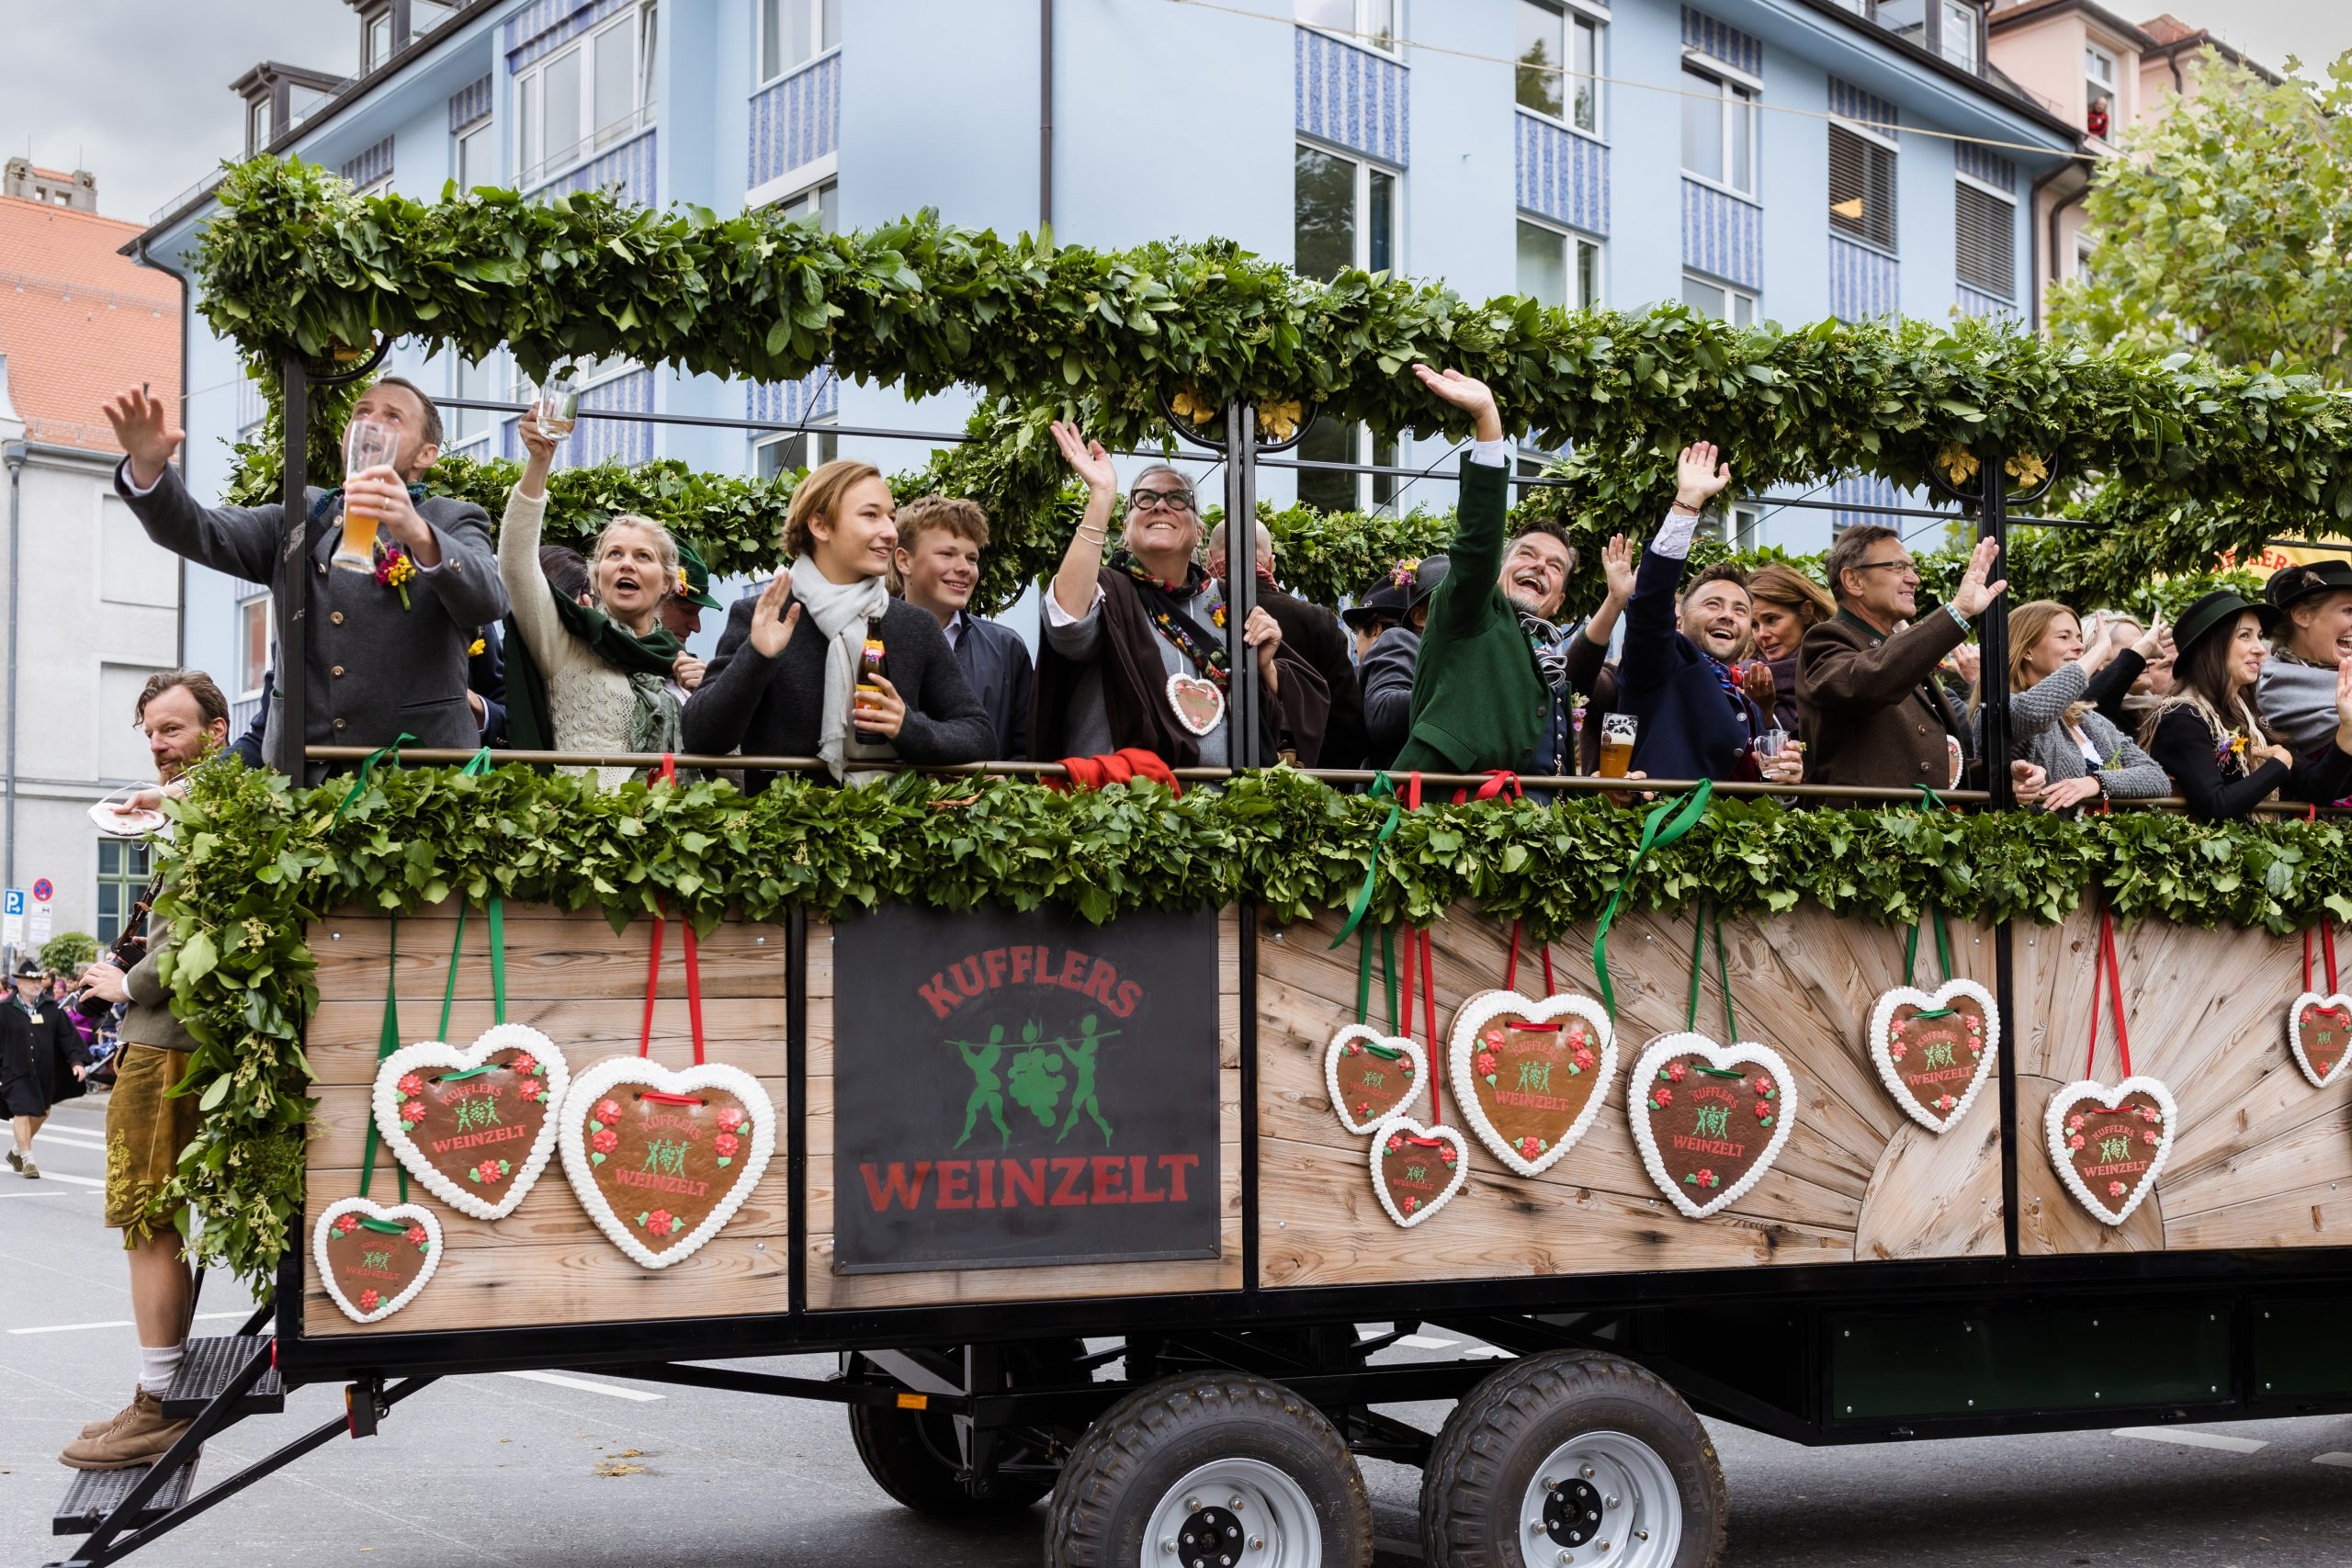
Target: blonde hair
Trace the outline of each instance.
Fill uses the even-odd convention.
[[[2027,690],[2037,682],[2027,664],[2030,651],[2041,643],[2060,615],[2076,619],[2079,629],[2081,618],[2072,608],[2055,600],[2038,600],[2020,604],[2008,613],[2007,690],[2012,694]],[[2082,716],[2096,705],[2085,699],[2068,705],[2059,721],[2070,729],[2079,727]]]
[[[783,530],[782,544],[787,558],[801,558],[812,555],[815,538],[810,524],[820,517],[832,525],[837,509],[849,490],[866,479],[882,478],[879,468],[862,460],[843,458],[823,464],[802,479],[793,491]]]
[[[640,513],[628,513],[613,515],[595,536],[588,556],[590,591],[602,600],[599,574],[604,551],[616,530],[626,527],[640,530],[650,536],[662,573],[662,595],[674,592],[681,562],[675,540],[663,525]]]

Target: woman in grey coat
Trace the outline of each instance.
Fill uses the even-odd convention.
[[[2098,712],[2087,698],[2090,678],[2114,651],[2114,644],[2102,637],[2099,648],[2086,652],[2077,616],[2066,605],[2047,600],[2020,604],[2008,616],[2010,651],[2007,682],[2013,758],[2030,761],[2045,770],[2049,783],[2040,803],[2047,810],[2065,809],[2102,799],[2157,798],[2173,792],[2165,769]]]

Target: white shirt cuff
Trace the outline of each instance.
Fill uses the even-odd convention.
[[[1670,510],[1647,547],[1659,556],[1675,559],[1687,559],[1701,516]]]
[[[1095,592],[1085,614],[1074,615],[1063,609],[1057,598],[1049,589],[1043,596],[1045,612],[1048,625],[1058,626],[1076,626],[1092,615],[1104,600],[1104,592],[1099,581],[1095,584]]]
[[[143,497],[152,493],[160,484],[162,476],[160,472],[154,483],[142,487],[136,482],[130,467],[130,461],[127,456],[119,466],[119,479],[125,491],[132,497]]]
[[[1511,441],[1506,437],[1490,442],[1474,440],[1469,452],[1470,460],[1484,466],[1506,468],[1510,466],[1513,449]]]

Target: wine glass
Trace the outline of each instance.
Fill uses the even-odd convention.
[[[542,438],[558,442],[571,434],[576,423],[580,394],[576,378],[568,370],[540,381],[533,390],[531,398],[531,415]]]

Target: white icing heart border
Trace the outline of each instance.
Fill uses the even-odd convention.
[[[2288,1043],[2297,1065],[2308,1080],[2316,1088],[2325,1088],[2344,1075],[2346,1064],[2352,1062],[2352,1048],[2338,1059],[2335,1069],[2324,1075],[2315,1072],[2301,1042],[2301,1026],[2303,1011],[2312,1006],[2352,1010],[2352,994],[2340,992],[2326,994],[2305,991],[2290,1005],[2287,1019]]]
[[[436,1272],[446,1245],[438,1219],[430,1210],[414,1202],[383,1206],[368,1198],[355,1196],[335,1201],[323,1211],[312,1232],[312,1258],[326,1293],[350,1320],[362,1325],[379,1322],[403,1308],[418,1295]],[[384,1220],[399,1219],[421,1224],[429,1237],[423,1268],[409,1286],[372,1313],[362,1312],[355,1303],[345,1297],[330,1265],[326,1242],[335,1221],[347,1213]]]
[[[1871,1019],[1868,1041],[1870,1054],[1881,1078],[1899,1109],[1933,1133],[1941,1134],[1963,1119],[1996,1068],[2000,1043],[2000,1019],[1995,998],[1979,983],[1965,979],[1950,979],[1931,993],[1907,986],[1894,987],[1881,995]],[[1922,1011],[1946,1007],[1953,998],[1964,998],[1976,1002],[1985,1021],[1985,1037],[1975,1073],[1948,1118],[1939,1122],[1928,1115],[1902,1080],[1890,1054],[1889,1032],[1896,1008],[1915,1002]]]
[[[1212,682],[1179,671],[1169,676],[1164,688],[1168,704],[1180,724],[1196,737],[1204,737],[1224,721],[1227,710],[1225,696]],[[1218,705],[1216,712],[1207,724],[1197,727],[1186,714],[1177,699],[1179,686],[1201,685],[1216,697]]]
[[[1359,1136],[1372,1133],[1383,1122],[1403,1114],[1425,1090],[1429,1070],[1426,1053],[1417,1042],[1407,1036],[1387,1035],[1365,1024],[1351,1024],[1339,1031],[1327,1045],[1324,1057],[1326,1085],[1332,1109],[1345,1130]],[[1413,1063],[1414,1081],[1404,1098],[1372,1121],[1358,1122],[1343,1102],[1338,1077],[1338,1066],[1345,1047],[1355,1041],[1401,1051]]]
[[[511,1022],[492,1025],[469,1046],[458,1047],[441,1041],[418,1042],[400,1048],[379,1063],[373,1090],[372,1115],[382,1140],[401,1164],[434,1195],[465,1214],[493,1222],[514,1212],[536,1183],[555,1152],[558,1117],[565,1101],[570,1072],[560,1048],[543,1032],[533,1027]],[[453,1067],[460,1070],[481,1066],[492,1055],[505,1049],[521,1049],[547,1066],[542,1126],[510,1177],[503,1201],[491,1202],[435,1167],[399,1118],[400,1077],[418,1068]]]
[[[1794,1129],[1797,1118],[1796,1081],[1783,1059],[1772,1048],[1752,1042],[1740,1042],[1725,1048],[1709,1037],[1691,1031],[1659,1036],[1645,1046],[1628,1078],[1626,1107],[1634,1139],[1654,1184],[1690,1219],[1705,1219],[1727,1207],[1752,1189],[1771,1168]],[[1670,1057],[1693,1054],[1704,1056],[1716,1068],[1752,1065],[1769,1073],[1777,1081],[1780,1110],[1765,1148],[1744,1176],[1703,1204],[1693,1204],[1665,1170],[1645,1105],[1635,1105],[1643,1089],[1653,1080],[1660,1064]]]
[[[1458,1131],[1443,1124],[1426,1125],[1405,1116],[1390,1115],[1374,1128],[1369,1144],[1369,1167],[1373,1190],[1392,1221],[1400,1228],[1410,1229],[1445,1206],[1466,1183],[1469,1167],[1469,1141]],[[1457,1150],[1453,1180],[1424,1207],[1409,1216],[1398,1211],[1381,1176],[1381,1157],[1387,1137],[1395,1132],[1408,1132],[1416,1136],[1445,1140]]]
[[[2166,1086],[2157,1078],[2134,1075],[2111,1089],[2097,1080],[2084,1079],[2066,1084],[2052,1094],[2045,1113],[2045,1131],[2049,1154],[2058,1175],[2081,1207],[2094,1218],[2110,1226],[2121,1226],[2154,1190],[2172,1151],[2178,1121],[2177,1106]],[[2110,1213],[2091,1192],[2065,1154],[2064,1116],[2077,1105],[2095,1098],[2103,1108],[2113,1109],[2132,1092],[2145,1092],[2155,1101],[2164,1118],[2159,1140],[2149,1168],[2119,1213]]]
[[[1509,1168],[1526,1178],[1539,1175],[1572,1149],[1597,1119],[1611,1089],[1618,1064],[1618,1048],[1608,1015],[1598,1001],[1576,992],[1563,992],[1540,999],[1510,990],[1481,991],[1465,999],[1455,1014],[1448,1037],[1450,1075],[1461,1117],[1486,1147]],[[1504,1139],[1476,1099],[1474,1066],[1479,1033],[1491,1020],[1508,1012],[1538,1023],[1573,1017],[1589,1025],[1600,1043],[1594,1088],[1580,1113],[1552,1145],[1532,1161],[1523,1157]]]
[[[750,1074],[729,1065],[709,1063],[673,1071],[639,1056],[614,1056],[594,1063],[577,1075],[562,1109],[559,1143],[566,1176],[582,1208],[607,1239],[638,1263],[649,1269],[662,1269],[691,1256],[729,1222],[760,1180],[775,1145],[775,1108],[766,1091]],[[596,1100],[622,1084],[635,1084],[665,1093],[686,1093],[705,1086],[721,1089],[741,1101],[750,1120],[752,1135],[740,1175],[714,1209],[693,1232],[663,1252],[656,1253],[638,1238],[596,1185],[583,1134],[584,1123]]]

